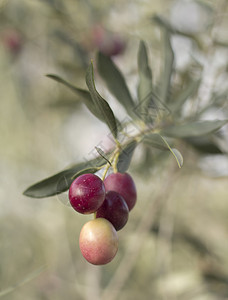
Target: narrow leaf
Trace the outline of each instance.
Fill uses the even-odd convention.
[[[169,150],[169,148],[165,142],[164,141],[159,134],[153,133],[149,134],[144,136],[142,141],[143,143],[158,149],[163,150]]]
[[[99,52],[97,56],[97,63],[98,71],[100,75],[106,83],[109,90],[123,106],[129,114],[131,116],[135,117],[133,110],[134,106],[134,102],[131,95],[124,78],[121,72],[120,71],[111,59],[111,58],[106,56],[100,52]]]
[[[195,35],[191,33],[178,30],[172,26],[170,22],[166,19],[160,16],[155,14],[152,18],[152,22],[153,21],[161,27],[168,31],[171,35],[172,34],[183,36],[188,38],[194,41],[201,50],[202,48],[202,43],[200,39]]]
[[[175,148],[171,148],[167,141],[160,135],[160,136],[169,149],[170,151],[173,155],[177,162],[179,168],[181,168],[183,165],[183,158],[180,152]]]
[[[165,128],[159,132],[163,135],[170,137],[181,138],[194,137],[206,135],[211,133],[219,129],[223,126],[228,123],[228,120],[214,120],[210,121],[197,121],[189,123],[177,125],[174,125],[167,128]]]
[[[163,150],[168,150],[172,153],[176,160],[178,164],[179,168],[181,168],[183,164],[183,158],[180,152],[176,149],[171,147],[165,138],[161,136],[162,135],[155,133],[151,133],[153,134],[146,135],[143,139],[143,143],[144,143],[153,147],[156,148]]]
[[[91,167],[81,170],[72,176],[72,178],[73,180],[80,176],[81,175],[89,173],[94,173],[101,169],[103,167]]]
[[[117,126],[116,120],[112,110],[111,109],[109,105],[105,99],[103,99],[97,91],[95,86],[93,69],[93,65],[91,62],[91,64],[87,70],[86,75],[86,82],[90,92],[91,97],[93,101],[94,105],[101,115],[103,120],[108,126],[112,133],[115,138],[117,138],[118,131]]]
[[[143,119],[147,124],[151,123],[152,124],[154,120],[158,118],[161,119],[168,117],[171,113],[171,112],[168,106],[160,100],[159,96],[153,91],[145,98],[145,99],[134,108],[135,113],[138,117]],[[146,104],[147,102],[147,107],[143,108],[143,111],[141,107],[142,106],[144,105],[144,100]]]
[[[159,25],[159,26],[164,28],[172,33],[176,33],[176,31],[168,21],[162,17],[156,14],[152,16],[152,21],[153,21]]]
[[[160,97],[162,101],[167,102],[169,97],[170,90],[171,84],[171,78],[173,69],[174,55],[173,50],[171,44],[170,37],[170,33],[166,30],[164,30],[164,37],[163,35],[164,40],[163,51],[164,53],[163,57],[164,61],[163,70],[161,75],[160,84]]]
[[[171,148],[170,150],[175,158],[178,164],[178,165],[180,169],[183,165],[183,157],[181,153],[175,148]]]
[[[208,110],[209,110],[213,107],[215,107],[217,110],[217,107],[221,107],[220,108],[225,105],[226,105],[228,98],[228,90],[226,90],[221,93],[216,93],[218,92],[213,93],[210,100],[208,104],[202,107],[197,113],[197,117],[201,115]]]
[[[183,89],[183,90],[175,100],[174,98],[171,104],[170,102],[170,108],[173,113],[177,112],[178,111],[182,108],[182,106],[189,97],[194,96],[194,95],[197,91],[199,87],[201,80],[194,80],[190,82],[189,82],[188,86]]]
[[[185,138],[185,141],[195,148],[196,150],[205,154],[219,154],[223,153],[219,146],[217,145],[213,135],[207,135],[205,136],[195,137],[189,138]]]
[[[228,48],[228,41],[226,41],[216,40],[215,38],[214,43],[217,47],[218,46]]]
[[[126,146],[121,149],[121,152],[118,159],[117,168],[119,172],[123,173],[127,171],[130,165],[134,151],[137,145],[137,142],[135,141],[129,142]]]
[[[104,152],[101,148],[97,147],[95,147],[96,150],[101,157],[105,159],[110,166],[111,166],[111,163],[106,156]]]
[[[148,62],[148,56],[146,46],[144,42],[145,41],[140,41],[139,49],[138,54],[138,61],[139,81],[138,92],[139,100],[141,101],[146,98],[147,95],[151,93],[152,89],[152,72]]]
[[[49,74],[46,76],[62,84],[72,90],[80,98],[90,111],[90,112],[103,122],[103,117],[100,111],[101,110],[98,110],[94,104],[90,94],[89,91],[79,88],[66,81],[57,75]]]
[[[61,29],[57,29],[54,31],[54,35],[65,45],[69,45],[74,51],[76,58],[77,65],[79,65],[79,64],[84,68],[88,67],[88,52],[83,49],[80,42],[79,41],[78,43],[76,39],[72,39],[69,32],[68,33],[65,31]],[[70,68],[74,67],[74,66],[72,62],[70,62],[67,67]]]
[[[51,196],[59,194],[69,189],[70,186],[73,181],[73,176],[75,176],[75,174],[79,174],[79,172],[89,168],[91,169],[99,167],[106,163],[106,160],[101,157],[99,157],[92,160],[83,162],[76,164],[71,167],[64,170],[50,177],[46,178],[45,179],[34,184],[25,190],[23,194],[30,197],[37,198],[42,198]]]
[[[154,103],[153,102],[153,98],[152,97],[148,97],[148,95],[152,95],[152,72],[148,62],[148,58],[146,46],[144,42],[140,41],[139,49],[138,54],[138,71],[139,75],[138,96],[140,102],[141,102],[140,106],[140,110],[142,115],[143,116],[145,121],[147,120],[148,110],[149,105]]]

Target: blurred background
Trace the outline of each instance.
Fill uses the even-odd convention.
[[[115,259],[108,265],[99,267],[90,265],[83,259],[79,250],[78,239],[81,227],[91,216],[80,216],[66,204],[67,193],[54,197],[39,199],[27,198],[21,194],[30,185],[63,169],[70,164],[95,157],[94,146],[105,145],[109,133],[107,127],[90,114],[73,93],[44,75],[51,73],[57,74],[79,87],[86,88],[84,77],[86,69],[98,50],[111,57],[123,72],[132,94],[136,96],[137,78],[137,54],[139,42],[142,38],[147,44],[155,82],[163,61],[159,23],[164,22],[172,33],[172,45],[175,56],[176,80],[180,90],[185,74],[200,75],[201,82],[194,99],[198,100],[198,107],[209,104],[212,96],[219,98],[216,110],[205,109],[204,119],[228,119],[227,101],[228,41],[227,1],[143,0],[121,1],[61,0],[0,0],[0,175],[0,297],[11,300],[30,299],[120,299],[176,299],[218,300],[228,298],[228,195],[227,190],[228,162],[227,158],[228,140],[220,141],[219,151],[211,151],[210,147],[193,147],[179,141],[178,146],[184,158],[184,167],[179,170],[173,157],[164,160],[154,155],[152,164],[150,168],[140,151],[136,151],[129,171],[135,180],[138,192],[138,202],[131,214],[127,225],[119,234],[119,250]],[[109,100],[114,111],[123,120],[124,115],[96,72],[96,81],[99,92]],[[190,100],[183,113],[187,115],[192,108]],[[226,137],[227,127],[223,127],[223,133]]]

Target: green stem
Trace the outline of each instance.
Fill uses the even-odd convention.
[[[116,172],[117,174],[118,170],[117,166],[118,160],[120,153],[119,148],[118,151],[115,156],[114,158],[113,165],[113,170],[115,174]]]
[[[110,164],[107,163],[105,170],[103,174],[102,178],[103,182],[109,169],[111,167]]]

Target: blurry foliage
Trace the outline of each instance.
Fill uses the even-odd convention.
[[[1,153],[6,153],[10,158],[22,160],[19,169],[26,173],[25,162],[33,165],[22,185],[43,176],[43,171],[36,173],[37,167],[46,167],[54,172],[57,168],[51,165],[51,160],[59,145],[49,146],[55,141],[50,132],[46,139],[39,134],[49,126],[56,126],[56,132],[73,111],[80,115],[82,109],[81,102],[85,103],[95,115],[107,123],[112,130],[115,121],[118,130],[122,131],[115,110],[116,120],[105,119],[90,96],[90,92],[97,97],[95,86],[89,85],[86,90],[85,73],[90,64],[90,59],[94,57],[96,83],[100,91],[98,72],[109,90],[121,103],[132,119],[131,103],[136,103],[140,118],[153,128],[155,120],[159,119],[160,133],[166,138],[169,148],[157,134],[145,136],[141,144],[135,151],[135,141],[126,144],[119,158],[119,169],[126,170],[132,164],[131,169],[137,179],[139,200],[126,231],[119,233],[122,245],[116,260],[110,265],[96,269],[84,263],[76,246],[76,240],[82,220],[65,206],[56,207],[56,199],[50,200],[49,204],[37,203],[27,212],[35,218],[17,217],[17,211],[11,215],[1,215],[0,246],[1,261],[0,266],[0,296],[5,295],[3,299],[73,299],[102,299],[147,299],[228,299],[227,217],[227,171],[222,168],[225,163],[215,160],[218,154],[226,161],[228,148],[227,125],[217,131],[228,120],[227,91],[227,48],[228,44],[227,29],[227,1],[147,1],[142,5],[141,0],[125,4],[121,1],[59,1],[55,0],[41,1],[0,1],[0,12],[1,66],[5,72],[2,76],[3,101],[9,91],[16,90],[18,103],[13,106],[1,104],[1,127],[3,131],[2,140],[5,146]],[[51,177],[52,195],[67,189],[69,182],[59,180],[59,175],[66,174],[71,178],[91,167],[91,161],[74,165]],[[126,42],[118,56],[108,57],[101,51],[108,48],[96,42],[96,35],[103,36],[108,43],[118,36]],[[168,159],[167,150],[178,148],[184,157],[184,168],[180,171]],[[63,83],[72,81],[71,90],[77,90],[76,95],[55,83],[51,84],[49,78],[39,79],[50,71],[68,80],[51,77]],[[185,5],[192,5],[193,13],[188,14],[199,18],[198,27],[192,25],[186,14],[175,21],[175,11],[182,12]],[[187,63],[179,65],[178,39],[189,43]],[[205,157],[218,166],[215,170],[202,167]],[[8,123],[8,130],[15,133],[14,139],[6,134],[4,123]],[[220,182],[203,176],[225,176]],[[42,186],[45,192],[50,188],[45,180],[37,185]],[[196,172],[198,166],[205,170],[204,175]],[[127,7],[129,20],[123,21]],[[107,161],[100,157],[98,167]],[[23,199],[16,199],[14,194],[13,206]],[[48,265],[48,270],[39,271],[43,265]],[[108,100],[107,92],[101,91]],[[182,159],[176,154],[177,162]],[[31,275],[31,280],[23,284]],[[45,221],[37,224],[38,219]],[[139,45],[138,58],[136,51]],[[9,84],[9,77],[13,84]]]

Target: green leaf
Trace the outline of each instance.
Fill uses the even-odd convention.
[[[200,39],[199,39],[197,35],[192,34],[188,32],[183,32],[185,31],[178,30],[172,26],[170,22],[166,19],[160,16],[155,14],[154,16],[153,14],[152,21],[154,22],[162,28],[166,30],[171,34],[173,34],[183,36],[188,38],[192,40],[196,43],[198,47],[202,49],[202,43]]]
[[[228,120],[213,120],[211,121],[196,121],[188,123],[170,126],[161,130],[160,134],[170,137],[181,138],[194,137],[206,135],[211,133],[219,129],[223,126],[228,123]]]
[[[121,150],[121,152],[118,159],[117,168],[119,172],[123,173],[127,171],[130,165],[134,151],[137,145],[137,142],[134,140],[133,140],[124,147]]]
[[[152,17],[152,21],[153,21],[161,27],[162,27],[171,32],[172,33],[176,33],[176,31],[168,21],[162,17],[156,14],[155,13]]]
[[[103,99],[97,91],[95,85],[94,78],[93,65],[91,62],[91,64],[87,70],[86,75],[86,82],[90,92],[91,97],[96,108],[100,113],[104,122],[107,124],[112,133],[115,138],[117,138],[118,130],[118,129],[115,117],[109,105],[105,99]]]
[[[167,102],[169,98],[169,96],[171,85],[171,78],[173,70],[174,54],[171,44],[170,38],[170,34],[165,28],[163,37],[164,41],[163,50],[164,54],[163,56],[164,62],[163,69],[161,75],[161,77],[159,83],[160,90],[159,94],[162,101]]]
[[[98,71],[100,75],[106,83],[109,90],[123,106],[129,114],[130,116],[135,117],[133,110],[134,106],[135,105],[129,90],[127,86],[124,78],[121,72],[120,71],[111,59],[100,52],[98,52],[97,59],[97,65]]]
[[[76,87],[70,83],[68,82],[56,75],[50,74],[49,74],[46,76],[60,83],[69,88],[80,98],[90,111],[90,112],[103,122],[104,122],[103,116],[100,111],[101,110],[98,110],[94,104],[90,94],[89,91]]]
[[[74,169],[68,169],[58,173],[52,176],[38,182],[29,187],[25,190],[23,194],[30,197],[35,198],[42,198],[51,196],[56,195],[67,190],[72,182],[72,176],[81,168],[77,167]]]
[[[181,168],[183,165],[183,158],[180,152],[175,148],[171,148],[169,144],[166,140],[165,138],[160,135],[161,138],[164,142],[170,151],[173,155],[177,162],[179,168]]]
[[[224,153],[222,151],[216,143],[216,142],[213,135],[207,136],[207,135],[205,136],[195,137],[189,138],[185,138],[185,141],[196,149],[196,150],[205,154],[220,154]]]
[[[111,166],[111,163],[106,156],[106,155],[102,149],[98,147],[95,147],[96,150],[101,157],[105,159],[110,166]]]
[[[90,167],[88,168],[84,168],[86,169],[81,170],[75,174],[73,175],[71,179],[73,179],[73,180],[80,176],[81,175],[89,173],[94,173],[101,169],[103,167]]]
[[[144,136],[142,141],[143,143],[158,149],[163,150],[169,150],[169,148],[165,142],[164,141],[159,134],[153,133],[149,134]]]
[[[36,183],[31,186],[25,190],[23,194],[30,197],[37,198],[42,198],[51,196],[56,195],[68,190],[76,175],[82,173],[87,169],[93,170],[100,167],[106,163],[106,160],[101,157],[99,157],[92,160],[79,163],[72,166],[54,175]]]
[[[215,38],[214,43],[217,47],[218,46],[228,48],[228,41],[226,41],[216,40]]]
[[[155,133],[151,133],[151,134],[145,136],[142,141],[143,143],[162,150],[168,150],[172,153],[178,164],[179,168],[181,168],[183,164],[183,158],[180,152],[176,149],[171,147],[165,138],[163,137],[159,134]]]
[[[209,105],[210,105],[209,107],[205,106],[206,108],[207,109],[212,107],[210,106],[214,106],[219,107],[223,106],[227,103],[228,97],[228,91],[227,89],[223,91],[222,90],[222,94],[221,92],[217,92],[213,93],[211,98],[210,101]]]
[[[147,96],[147,95],[151,93],[152,89],[152,72],[148,62],[148,58],[146,46],[144,42],[145,41],[140,41],[139,49],[138,54],[138,62],[139,80],[138,93],[139,99],[140,101],[144,100]]]
[[[138,54],[138,71],[139,75],[138,96],[140,103],[141,101],[140,109],[141,113],[144,118],[145,122],[147,120],[148,112],[148,108],[151,103],[153,104],[153,102],[152,97],[148,96],[152,94],[152,72],[148,62],[148,58],[146,46],[144,42],[145,41],[140,41],[139,49]]]
[[[210,110],[212,107],[216,109],[219,108],[220,108],[226,105],[228,97],[228,90],[225,90],[225,91],[217,93],[218,92],[213,93],[208,104],[204,106],[199,110],[198,109],[196,117],[198,117],[208,110]]]
[[[190,81],[187,87],[183,88],[183,89],[179,95],[178,95],[176,99],[173,99],[172,103],[169,105],[172,112],[173,113],[174,113],[180,110],[182,106],[189,97],[194,96],[194,95],[198,90],[201,80],[193,80],[191,81]]]
[[[172,153],[176,160],[179,167],[180,169],[183,165],[183,157],[181,153],[175,148],[170,148],[171,153]]]
[[[77,65],[77,70],[80,66],[84,69],[88,67],[88,53],[82,46],[82,44],[75,39],[72,39],[71,35],[69,31],[68,32],[62,28],[56,28],[53,33],[55,37],[56,37],[63,43],[61,44],[67,45],[73,49],[75,55],[74,62],[64,61],[61,64],[61,59],[60,62],[61,66],[65,67],[68,71],[73,69],[74,71]],[[60,57],[63,58],[64,60],[64,57]]]

